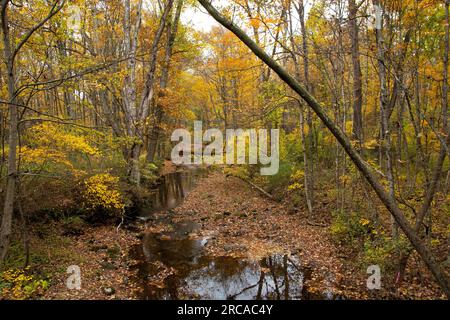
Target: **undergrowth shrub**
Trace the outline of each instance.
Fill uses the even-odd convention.
[[[125,205],[123,197],[119,187],[119,178],[108,173],[103,173],[101,174],[97,174],[90,177],[83,182],[82,197],[86,210],[94,213],[100,211],[107,213],[109,215],[115,215],[123,213]]]
[[[80,235],[84,233],[85,222],[81,217],[77,216],[70,216],[62,220],[63,235]]]
[[[300,137],[300,133],[298,129],[296,129],[291,132],[287,133],[283,130],[280,131],[280,149],[279,170],[277,174],[267,177],[267,183],[268,189],[274,192],[278,198],[282,198],[289,187],[293,182],[292,175],[303,168],[303,155],[304,149]]]
[[[364,243],[364,249],[362,253],[362,264],[366,266],[369,265],[379,265],[381,269],[385,272],[391,272],[395,270],[396,266],[396,262],[400,256],[400,254],[406,251],[409,247],[409,243],[405,236],[401,235],[396,238],[394,238],[387,236],[383,233],[381,233],[374,239],[367,239]]]
[[[146,162],[145,156],[141,156],[140,159],[140,171],[142,183],[144,183],[148,185],[150,185],[154,184],[157,180],[159,176],[158,171],[159,171],[159,167],[158,165],[154,163],[150,163]],[[162,163],[159,164],[162,165]]]
[[[249,174],[247,166],[241,165],[243,166],[227,166],[223,169],[223,173],[227,176],[232,176],[237,177],[243,179],[247,179],[249,178]]]
[[[0,273],[0,295],[2,299],[17,299],[15,300],[31,299],[39,296],[43,294],[47,289],[49,285],[48,281],[44,279],[40,279],[35,275],[31,274],[29,266],[24,269],[8,269]]]
[[[352,244],[356,241],[364,240],[365,236],[371,233],[371,224],[369,220],[361,217],[360,215],[355,212],[348,213],[341,210],[337,210],[332,213],[332,223],[330,227],[330,231],[335,241],[342,244]]]

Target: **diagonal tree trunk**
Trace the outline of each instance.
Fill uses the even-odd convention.
[[[442,175],[442,170],[447,153],[446,151],[446,147],[450,142],[450,138],[448,124],[448,76],[449,54],[449,8],[450,0],[446,0],[445,5],[445,15],[446,19],[444,52],[443,63],[443,76],[442,99],[442,107],[443,129],[447,137],[446,141],[442,143],[437,161],[431,175],[432,176],[428,186],[424,201],[417,214],[415,220],[415,231],[419,234],[424,223],[424,220],[430,210],[433,199],[438,187],[438,184]],[[408,251],[400,257],[398,280],[402,281],[411,251]],[[447,242],[450,244],[450,235]]]
[[[411,243],[425,263],[446,295],[450,298],[450,284],[449,277],[436,261],[430,250],[423,242],[407,220],[404,214],[399,208],[395,200],[383,187],[371,169],[351,144],[348,138],[345,134],[331,119],[326,113],[322,105],[293,77],[252,40],[245,32],[230,21],[214,8],[208,0],[197,0],[219,23],[232,32],[256,55],[266,64],[290,87],[301,96],[335,137],[342,146],[353,162],[362,174],[365,177],[384,205],[392,215]]]

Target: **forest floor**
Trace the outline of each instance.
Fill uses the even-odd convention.
[[[288,209],[289,204],[277,202],[266,197],[245,182],[235,177],[228,177],[220,172],[213,171],[199,180],[194,188],[179,206],[170,211],[173,221],[192,220],[202,225],[197,236],[206,236],[210,239],[205,249],[212,256],[228,256],[256,260],[274,253],[297,255],[303,266],[313,270],[307,284],[310,292],[329,292],[346,299],[398,298],[403,299],[430,299],[443,298],[429,274],[420,263],[409,266],[420,270],[420,280],[416,277],[412,277],[393,293],[391,288],[368,291],[366,285],[367,275],[364,268],[357,263],[355,257],[350,257],[332,241],[327,224],[312,223],[307,216]],[[169,226],[156,221],[123,226],[118,230],[113,226],[88,226],[81,234],[60,236],[61,230],[56,226],[48,228],[50,233],[44,237],[32,239],[32,247],[40,247],[48,256],[48,268],[52,275],[51,285],[41,298],[46,299],[136,299],[141,289],[134,279],[136,271],[132,266],[137,262],[130,258],[130,249],[140,242],[143,232],[159,232]],[[69,265],[79,265],[82,273],[81,290],[69,290],[65,284],[69,275],[66,271]],[[51,244],[41,239],[52,239]],[[168,212],[159,212],[162,216]],[[57,237],[64,239],[56,241]]]
[[[239,178],[226,176],[219,172],[213,172],[199,182],[195,188],[190,192],[183,203],[175,209],[174,220],[190,219],[201,224],[202,235],[214,236],[206,248],[209,254],[219,256],[228,255],[256,260],[275,253],[292,254],[299,257],[303,267],[312,270],[312,274],[305,284],[310,292],[331,292],[333,296],[348,299],[431,299],[444,296],[440,293],[429,272],[416,259],[412,259],[409,268],[416,268],[421,274],[421,279],[414,277],[408,278],[396,291],[386,287],[379,290],[367,290],[367,270],[358,264],[356,257],[351,257],[345,249],[335,244],[330,235],[328,224],[320,218],[321,214],[317,213],[316,221],[311,221],[307,214],[292,210],[290,204],[285,202],[277,202],[266,197]],[[323,201],[324,205],[321,210],[328,210],[326,204],[332,201]]]
[[[58,255],[54,253],[59,251],[52,247],[48,248],[49,255],[53,255],[49,267],[54,275],[49,288],[41,299],[102,299],[135,299],[138,286],[131,280],[134,274],[130,269],[131,264],[128,253],[131,247],[139,242],[137,230],[116,229],[116,226],[98,226],[96,227],[88,227],[80,236],[71,236],[65,251],[71,254]],[[76,265],[80,267],[81,275],[81,289],[68,289],[66,283],[68,278],[71,274],[66,273],[67,267],[71,265]]]

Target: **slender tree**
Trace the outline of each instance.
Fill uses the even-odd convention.
[[[4,260],[8,252],[12,228],[12,223],[16,192],[16,185],[18,177],[17,166],[17,149],[19,141],[19,113],[18,108],[20,103],[16,89],[17,71],[15,67],[15,61],[23,46],[28,42],[35,32],[43,26],[54,16],[61,10],[64,4],[65,0],[55,0],[51,6],[47,16],[25,32],[25,34],[18,39],[14,37],[11,32],[11,25],[9,19],[9,11],[12,4],[11,0],[2,0],[0,4],[0,10],[4,60],[6,64],[8,95],[9,117],[9,134],[8,143],[9,147],[8,156],[7,179],[6,192],[0,229],[0,267]]]

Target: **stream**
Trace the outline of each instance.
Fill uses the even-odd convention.
[[[278,254],[266,257],[259,261],[238,259],[230,256],[213,257],[208,255],[203,248],[208,245],[209,237],[198,237],[197,233],[201,230],[201,225],[189,220],[178,222],[173,222],[169,213],[157,220],[170,226],[171,231],[157,233],[147,232],[143,236],[141,244],[135,246],[130,252],[130,256],[139,262],[135,266],[139,284],[142,288],[141,299],[213,299],[217,300],[234,299],[256,300],[275,299],[335,299],[330,292],[326,292],[318,294],[309,292],[308,287],[304,285],[305,281],[311,277],[311,269],[302,267],[298,257],[294,255],[284,255]],[[153,206],[145,218],[154,221],[153,214],[160,211],[173,209],[180,204],[202,174],[198,169],[190,169],[185,171],[170,173],[164,176],[154,197]],[[168,275],[162,283],[156,284],[151,281],[161,270],[160,263],[174,271]]]

